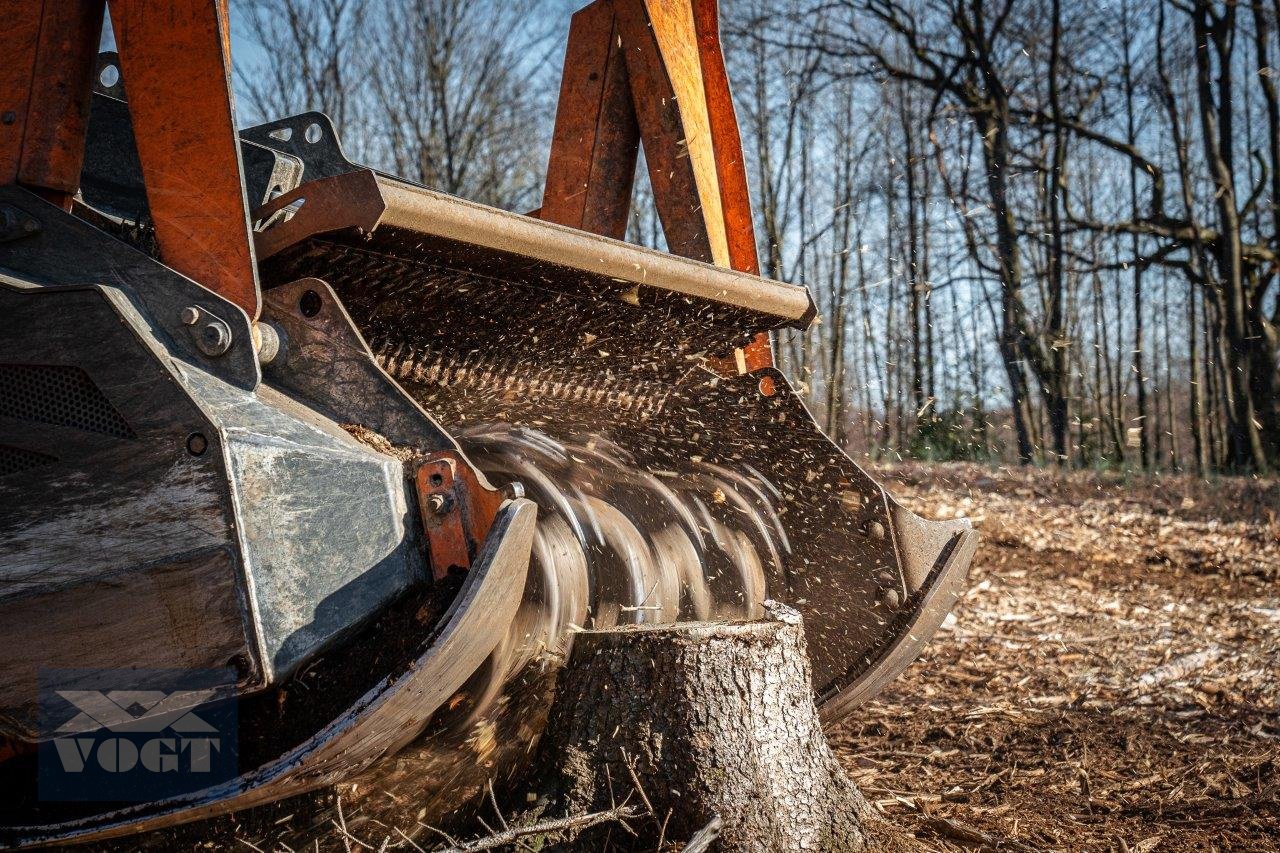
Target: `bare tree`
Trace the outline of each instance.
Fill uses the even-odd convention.
[[[1125,0],[1118,11],[1095,0],[1077,4],[1023,0],[740,0],[724,4],[724,36],[744,139],[765,275],[810,285],[823,319],[811,332],[781,334],[776,350],[830,435],[869,454],[996,455],[1021,461],[1251,471],[1280,467],[1280,96],[1276,80],[1278,4],[1267,0]],[[238,81],[242,95],[258,118],[315,107],[331,112],[355,156],[428,185],[517,210],[537,203],[562,43],[573,0],[387,0],[238,0],[237,13],[263,48]],[[640,174],[630,239],[664,245]]]
[[[369,12],[367,4],[353,0],[242,0],[237,6],[249,35],[263,53],[260,61],[237,65],[240,88],[254,118],[265,121],[309,110],[326,112],[354,149],[362,149],[363,134],[344,132],[356,129],[364,119],[365,96],[369,73]]]

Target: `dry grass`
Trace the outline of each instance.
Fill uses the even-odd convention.
[[[924,515],[974,517],[983,535],[968,594],[922,658],[857,718],[833,733],[833,744],[876,807],[936,850],[972,849],[1004,840],[1011,849],[1147,851],[1280,850],[1280,680],[1280,601],[1275,583],[1280,569],[1280,483],[1250,481],[1201,482],[1190,478],[1138,479],[958,466],[898,466],[880,471],[895,493]]]

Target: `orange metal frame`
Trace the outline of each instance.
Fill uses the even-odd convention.
[[[227,0],[112,0],[109,7],[123,75],[129,82],[131,116],[157,239],[165,263],[244,308],[252,320],[258,318],[260,299],[230,89],[230,56]],[[104,12],[104,0],[0,0],[0,55],[6,59],[0,65],[0,184],[20,183],[68,210],[79,183],[91,86]]]
[[[625,234],[639,149],[643,145],[658,212],[671,252],[758,275],[759,266],[742,146],[720,42],[717,0],[597,0],[574,15],[569,35],[543,203],[536,215],[546,220],[621,239]],[[767,335],[760,335],[740,355],[737,370],[748,373],[774,363]]]

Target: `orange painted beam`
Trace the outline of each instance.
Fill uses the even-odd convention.
[[[167,0],[164,4],[142,0],[114,0],[109,4],[145,185],[163,261],[171,267],[243,307],[253,320],[258,316],[260,301],[231,93],[228,9],[226,0]]]
[[[638,119],[655,202],[671,252],[722,266],[730,266],[712,144],[690,0],[613,0],[631,83],[632,103]]]
[[[0,0],[0,21],[4,22],[0,29],[0,55],[4,56],[0,64],[0,185],[16,183],[21,169],[21,156],[33,78],[39,47],[43,5],[29,0]]]
[[[721,45],[717,0],[598,0],[575,14],[570,34],[541,218],[615,237],[624,235],[638,143],[643,145],[658,212],[670,252],[758,275],[759,265],[748,183],[740,135]],[[756,370],[774,364],[768,336],[762,335],[720,366],[728,372]]]
[[[624,238],[630,209],[639,147],[639,132],[630,98],[629,83],[617,31],[616,20],[610,0],[598,0],[573,15],[565,60],[543,201],[538,218],[618,239]]]
[[[51,201],[69,210],[72,198],[78,189],[83,164],[92,80],[98,52],[104,8],[104,0],[45,0],[31,86],[30,103],[23,133],[22,154],[17,181],[42,193]]]
[[[759,265],[748,181],[740,133],[720,40],[718,0],[693,0],[692,6],[708,116],[709,130],[712,141],[731,266],[737,270],[759,275]]]
[[[103,0],[0,0],[0,122],[0,183],[21,183],[67,209],[78,186],[83,159],[91,80],[103,16]]]
[[[759,275],[760,267],[745,159],[720,37],[718,0],[693,0],[693,10],[709,120],[714,149],[731,266],[737,270]],[[762,333],[744,348],[744,368],[748,372],[774,366],[774,360],[769,335]]]

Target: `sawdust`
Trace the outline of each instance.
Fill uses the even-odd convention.
[[[903,465],[877,471],[892,491],[915,510],[931,517],[971,516],[984,536],[971,575],[972,588],[919,661],[852,720],[831,733],[834,747],[870,800],[889,818],[914,832],[927,848],[942,850],[1000,849],[1141,851],[1280,850],[1280,682],[1275,674],[1280,656],[1280,482],[1239,480],[1208,483],[1188,477],[1145,478],[986,469],[970,465]]]

